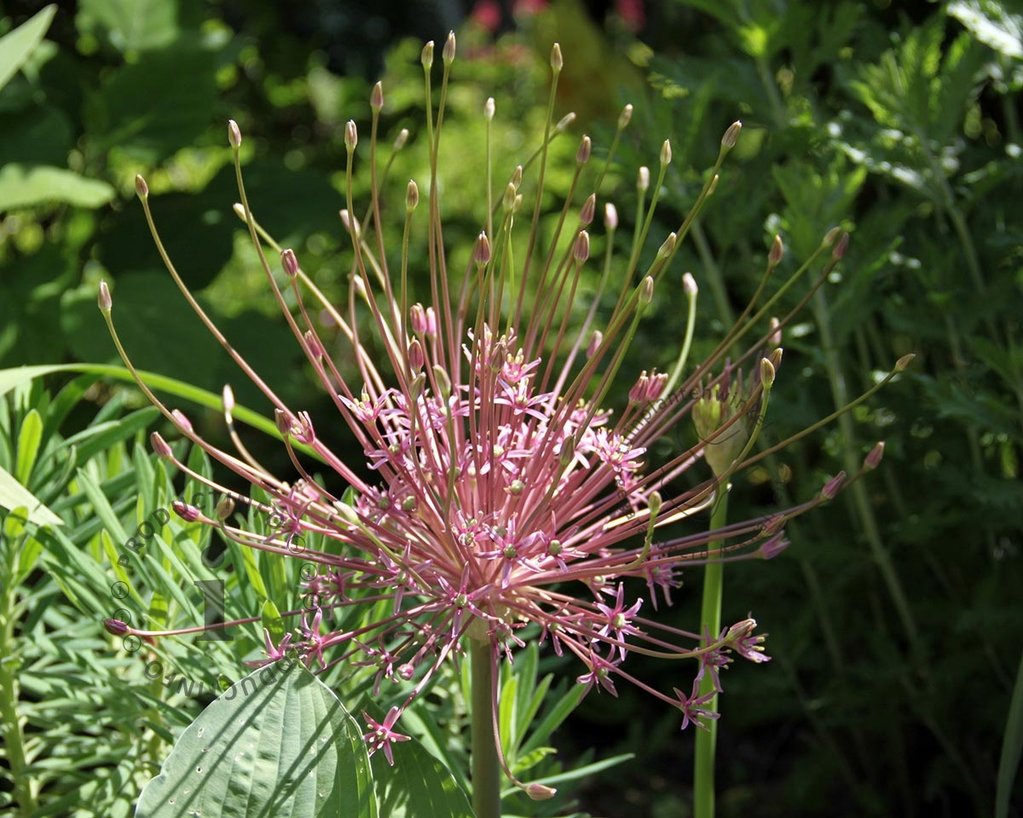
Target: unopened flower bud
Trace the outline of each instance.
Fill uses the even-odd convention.
[[[588,135],[584,135],[581,140],[576,156],[576,160],[577,164],[582,165],[588,162],[591,154],[592,146],[591,140]]]
[[[760,379],[765,389],[770,389],[774,382],[776,374],[775,369],[772,363],[768,358],[765,357],[760,360]]]
[[[115,636],[123,636],[128,634],[132,630],[124,621],[117,619],[109,618],[104,620],[104,627],[107,632]]]
[[[525,786],[525,791],[529,798],[533,800],[546,800],[551,798],[558,792],[555,788],[535,782],[533,782]]]
[[[232,205],[233,212],[242,222],[246,222],[247,220],[246,210],[243,204],[237,202]]]
[[[659,157],[659,161],[662,166],[665,166],[671,163],[672,157],[672,152],[669,139],[665,139],[662,144]]]
[[[639,303],[642,305],[647,305],[652,301],[654,286],[654,279],[650,276],[646,276],[641,283],[639,287]]]
[[[235,509],[235,501],[228,496],[221,497],[216,506],[214,512],[216,518],[221,521],[225,521],[231,517]]]
[[[671,232],[659,248],[657,254],[657,259],[663,259],[668,257],[673,252],[676,245],[677,239],[676,233]]]
[[[910,353],[899,358],[896,363],[894,369],[895,372],[902,372],[908,367],[916,356],[915,353]]]
[[[434,49],[434,42],[431,40],[425,44],[421,52],[421,63],[427,70],[431,68],[433,63]]]
[[[574,436],[567,436],[563,444],[559,456],[559,463],[564,468],[568,467],[575,457],[575,452],[576,446]]]
[[[157,432],[153,432],[150,437],[150,440],[153,451],[160,457],[164,458],[168,458],[172,457],[172,451],[170,447],[161,435]]]
[[[582,225],[587,226],[591,224],[595,214],[596,194],[591,194],[584,202],[580,210],[579,218]]]
[[[382,83],[379,81],[375,83],[371,92],[371,107],[374,111],[378,112],[382,109],[384,102]]]
[[[560,119],[554,129],[554,133],[560,133],[564,131],[574,122],[576,115],[574,112],[570,112]]]
[[[293,423],[293,419],[283,410],[278,408],[274,410],[274,416],[275,426],[282,436],[287,437],[291,431]]]
[[[650,175],[649,168],[645,166],[641,166],[638,170],[637,175],[637,189],[641,192],[648,190],[650,182]]]
[[[495,102],[493,97],[489,97],[486,101],[484,107],[484,114],[487,121],[492,121],[495,114]]]
[[[350,153],[356,148],[358,140],[357,127],[354,120],[348,120],[345,126],[344,140],[347,151]]]
[[[408,355],[409,367],[413,372],[417,372],[421,371],[425,364],[425,354],[422,346],[418,339],[414,338],[408,346]]]
[[[142,175],[138,174],[135,177],[135,190],[139,198],[144,200],[148,198],[149,192],[148,184]]]
[[[436,364],[433,368],[433,373],[439,394],[446,400],[451,395],[451,383],[449,375],[444,368]]]
[[[311,330],[307,330],[303,335],[303,339],[307,350],[310,357],[315,360],[324,357],[325,353],[325,349],[319,339]]]
[[[827,500],[832,500],[840,491],[846,481],[846,473],[843,471],[826,481],[821,491],[821,496]]]
[[[418,335],[424,335],[426,332],[426,315],[424,307],[420,303],[416,303],[410,309],[410,322],[414,333]]]
[[[691,298],[696,296],[698,292],[698,286],[693,276],[689,271],[683,274],[683,290],[687,297]]]
[[[622,130],[626,128],[630,122],[633,111],[633,104],[626,104],[619,116],[617,125],[619,130]]]
[[[410,179],[407,186],[406,197],[406,211],[410,213],[415,210],[419,202],[419,192],[418,187],[415,181]]]
[[[641,403],[645,400],[645,396],[649,378],[647,371],[643,369],[637,381],[629,391],[628,395],[630,403]]]
[[[191,422],[179,409],[174,409],[171,413],[173,420],[179,427],[187,432],[191,433],[193,429]]]
[[[195,522],[200,517],[200,511],[197,507],[179,500],[175,500],[172,504],[172,509],[177,516],[186,522]]]
[[[842,232],[841,236],[839,237],[832,250],[832,258],[836,260],[842,259],[849,245],[849,234],[846,232]]]
[[[789,547],[790,543],[782,532],[778,532],[761,545],[759,551],[759,556],[766,560],[773,559]]]
[[[780,367],[783,355],[783,347],[776,347],[770,354],[768,357],[776,372]]]
[[[292,249],[286,247],[281,254],[282,266],[289,277],[293,278],[298,275],[299,269],[299,264],[296,255]]]
[[[882,461],[885,445],[884,441],[878,441],[865,458],[863,465],[865,470],[873,470],[877,468]]]
[[[106,281],[101,281],[99,287],[97,299],[98,307],[103,314],[109,314],[112,309],[112,298]]]
[[[735,147],[741,131],[742,125],[741,121],[736,120],[726,130],[721,140],[721,144],[724,149],[729,150]]]
[[[603,341],[603,335],[601,331],[595,330],[592,335],[586,351],[587,357],[589,359],[593,357],[600,347]]]
[[[346,231],[353,234],[355,238],[358,238],[360,234],[360,224],[357,218],[353,218],[347,209],[341,209],[339,213],[342,224]]]
[[[550,63],[552,70],[556,73],[561,71],[563,67],[563,58],[559,43],[555,42],[552,47],[550,58]]]
[[[611,203],[606,203],[604,210],[604,222],[605,228],[609,233],[616,231],[618,224],[618,214],[615,205]]]
[[[779,347],[782,342],[782,332],[780,322],[777,317],[772,317],[770,320],[770,324],[771,332],[768,337],[767,342],[769,346]]]
[[[651,517],[656,517],[659,513],[663,503],[662,495],[656,490],[650,493],[647,498],[647,503]]]
[[[409,137],[409,132],[407,128],[402,128],[399,132],[393,144],[393,150],[397,152],[403,148],[407,142]]]
[[[827,232],[822,240],[822,247],[831,247],[841,234],[842,232],[842,228],[836,225]]]
[[[784,250],[784,246],[780,236],[776,234],[774,237],[768,256],[768,264],[772,267],[777,266],[783,258]]]
[[[514,170],[510,178],[510,183],[515,187],[516,191],[521,184],[523,177],[523,165],[517,165]]]
[[[517,192],[515,185],[511,182],[509,182],[505,190],[502,201],[504,209],[510,211],[514,209]]]
[[[484,231],[481,231],[478,237],[474,247],[473,257],[474,263],[481,266],[487,264],[491,259],[491,246],[489,240]]]
[[[241,146],[242,136],[239,127],[235,120],[229,118],[228,125],[228,132],[229,142],[232,148],[237,149]]]
[[[222,407],[226,415],[230,415],[234,410],[236,404],[233,390],[230,385],[225,384],[222,389]]]
[[[453,31],[449,31],[442,53],[442,59],[445,64],[449,65],[454,61],[456,54],[456,38]]]
[[[589,258],[590,248],[589,236],[587,231],[581,230],[577,235],[573,249],[573,256],[578,263],[582,264]]]

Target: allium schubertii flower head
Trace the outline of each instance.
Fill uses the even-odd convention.
[[[136,187],[166,268],[210,331],[271,402],[296,473],[271,475],[248,453],[232,425],[233,396],[225,388],[224,407],[237,452],[221,451],[198,436],[185,416],[139,384],[181,435],[273,500],[267,504],[231,491],[190,470],[158,434],[153,447],[186,475],[227,497],[213,517],[179,501],[174,510],[186,520],[206,523],[246,547],[292,556],[304,535],[318,534],[332,547],[299,554],[321,569],[304,584],[308,606],[297,629],[275,646],[267,635],[267,662],[295,650],[313,670],[341,661],[376,668],[376,689],[393,684],[408,693],[380,722],[366,715],[368,747],[390,756],[400,715],[427,689],[442,667],[476,646],[495,667],[531,639],[578,660],[578,682],[613,697],[621,683],[631,683],[679,711],[682,727],[717,716],[704,710],[697,683],[708,674],[719,692],[719,671],[736,656],[758,663],[768,659],[751,617],[712,633],[687,632],[658,622],[654,610],[670,598],[682,568],[716,560],[774,556],[785,547],[784,523],[834,496],[843,480],[832,480],[818,496],[792,508],[709,532],[696,522],[727,489],[731,476],[788,442],[753,451],[781,359],[780,332],[796,310],[768,324],[781,294],[807,270],[818,268],[800,307],[843,254],[848,236],[833,230],[817,252],[769,299],[764,285],[713,354],[695,366],[687,360],[697,316],[695,278],[672,265],[693,218],[713,194],[722,163],[740,135],[740,122],[726,128],[716,163],[681,226],[661,240],[650,266],[639,266],[672,149],[664,142],[654,182],[647,167],[638,169],[639,222],[630,245],[616,240],[619,219],[614,204],[600,200],[601,184],[633,109],[626,106],[604,160],[592,162],[590,138],[580,139],[570,190],[551,236],[541,241],[541,202],[551,140],[564,139],[572,115],[555,124],[550,114],[536,152],[512,169],[488,161],[488,183],[480,187],[487,214],[464,270],[450,269],[440,201],[444,101],[456,44],[452,35],[443,49],[443,78],[435,108],[430,81],[433,44],[423,50],[428,111],[423,133],[431,158],[425,197],[413,180],[396,196],[383,171],[388,160],[376,137],[384,92],[378,83],[371,97],[372,135],[364,153],[354,121],[346,126],[348,198],[340,219],[351,249],[348,296],[336,305],[305,275],[298,254],[275,245],[247,200],[238,157],[243,134],[230,122],[241,202],[238,206],[273,296],[337,413],[316,423],[345,424],[364,452],[364,463],[346,462],[323,443],[308,412],[286,404],[231,346],[184,286],[160,241],[141,176]],[[689,309],[684,319],[663,329],[667,371],[628,372],[625,354],[653,299],[665,288],[682,288]],[[691,660],[692,692],[657,690],[629,672],[629,654]],[[388,600],[387,615],[351,630],[329,630],[324,611]],[[248,505],[282,522],[268,538],[228,522],[232,505]],[[695,421],[696,444],[652,466],[651,445]],[[367,163],[372,182],[369,202],[352,201],[352,176],[358,162]],[[111,296],[104,283],[99,300],[121,355],[132,367],[111,320]],[[381,214],[404,208],[404,231],[389,236]],[[427,257],[413,257],[408,250],[414,230],[426,233]],[[597,291],[579,286],[587,264],[601,270]],[[557,44],[552,51],[551,111],[562,60]],[[764,283],[783,257],[778,238],[769,252]],[[591,259],[592,230],[602,232],[603,258]],[[336,337],[324,338],[316,317],[326,311]],[[309,452],[333,475],[314,478]],[[496,106],[489,99],[483,112],[489,133]],[[627,405],[612,408],[608,396],[628,393]],[[508,181],[499,189],[489,178],[506,170]],[[534,784],[525,790],[537,798],[551,793]],[[288,308],[284,290],[291,289],[298,309]],[[403,131],[392,149],[399,151],[410,135]],[[877,465],[879,448],[864,466]]]

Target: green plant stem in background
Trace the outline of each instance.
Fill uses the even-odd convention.
[[[694,792],[694,818],[713,818],[715,811],[715,785],[714,781],[717,721],[709,718],[707,725],[709,729],[697,729],[695,739]],[[705,566],[701,614],[701,633],[712,639],[721,631],[721,609],[723,586],[723,562],[715,561],[714,557],[721,545],[720,541],[714,541],[708,545],[708,555],[711,561]],[[723,493],[712,510],[710,525],[712,530],[723,528],[727,521],[727,493]],[[699,692],[700,697],[712,691],[712,683],[710,674],[705,674]],[[708,702],[705,709],[717,712],[717,696]]]
[[[882,540],[878,523],[862,482],[857,481],[850,487],[855,513],[869,545],[872,557],[882,577],[911,648],[914,659],[922,669],[926,662],[925,652],[910,604],[893,562]],[[814,295],[813,312],[819,329],[829,383],[835,406],[840,408],[849,402],[847,386],[832,331],[827,303],[823,292],[819,291]],[[846,413],[839,418],[838,423],[841,435],[843,466],[848,474],[854,474],[859,466],[859,456],[856,446],[853,419]]]
[[[471,754],[472,804],[476,818],[500,818],[501,810],[500,779],[500,767],[497,755],[492,703],[494,679],[490,643],[470,638],[471,688],[472,701]]]
[[[14,641],[15,625],[19,617],[17,598],[17,549],[8,537],[6,548],[0,553],[5,559],[0,585],[0,669],[0,734],[13,782],[13,801],[17,806],[16,816],[31,816],[36,814],[38,807],[35,782],[28,776],[28,767],[22,723],[17,710],[18,690],[15,668],[19,660]]]

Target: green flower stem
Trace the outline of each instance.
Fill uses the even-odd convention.
[[[695,818],[713,818],[715,811],[714,775],[717,728],[717,720],[708,720],[709,730],[697,729],[695,738],[694,811]],[[723,563],[712,559],[721,546],[721,541],[712,541],[707,548],[711,561],[705,566],[701,616],[701,632],[714,639],[721,630],[721,609],[723,590]],[[711,530],[718,530],[727,524],[727,493],[723,493],[713,507],[710,524]],[[712,681],[708,673],[702,681],[699,692],[701,696],[712,691]],[[717,696],[706,705],[707,710],[717,712]]]
[[[471,729],[471,770],[473,810],[476,818],[500,818],[501,810],[500,781],[500,767],[497,753],[493,719],[493,664],[491,656],[491,645],[487,642],[470,638],[472,724]]]

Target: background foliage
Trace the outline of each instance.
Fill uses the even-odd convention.
[[[658,225],[663,233],[677,225],[729,120],[743,119],[744,135],[680,264],[701,282],[701,336],[717,338],[754,288],[771,235],[781,232],[794,265],[838,222],[854,233],[842,271],[785,339],[786,357],[772,400],[769,438],[779,438],[848,401],[905,352],[919,353],[912,373],[829,430],[793,448],[736,488],[733,515],[816,493],[826,475],[855,465],[876,438],[888,441],[883,469],[791,530],[793,547],[774,563],[728,567],[725,619],[752,612],[770,634],[771,666],[728,673],[720,737],[720,815],[991,815],[1011,693],[1020,689],[1023,496],[1018,477],[1023,428],[1023,228],[1018,211],[1023,22],[1010,6],[989,0],[893,4],[677,0],[645,5],[645,21],[566,1],[503,23],[519,32],[497,37],[470,21],[461,38],[460,92],[453,96],[448,143],[465,161],[451,167],[447,203],[462,213],[447,229],[453,242],[475,235],[479,202],[471,193],[484,97],[495,95],[509,152],[539,129],[548,43],[560,39],[567,61],[558,114],[574,109],[600,151],[624,101],[637,107],[620,162],[622,176],[647,163],[665,135],[675,150]],[[271,312],[241,240],[223,122],[233,115],[245,134],[247,181],[258,216],[318,280],[339,285],[345,266],[338,222],[344,121],[364,118],[371,81],[384,76],[387,134],[419,121],[418,46],[401,35],[439,38],[468,11],[453,3],[418,4],[414,16],[386,3],[201,3],[196,0],[82,0],[59,7],[44,41],[0,92],[0,365],[113,360],[113,350],[94,307],[98,278],[113,279],[121,332],[140,365],[215,391],[230,380],[246,405],[264,408],[205,337],[162,273],[133,195],[133,174],[145,172],[167,246],[226,333],[287,398],[318,401],[287,331]],[[20,796],[36,798],[43,814],[124,815],[172,736],[258,650],[257,628],[200,650],[186,640],[130,656],[102,632],[118,551],[135,527],[174,496],[175,486],[140,444],[155,417],[134,394],[95,379],[53,376],[50,392],[25,384],[7,393],[0,418],[0,464],[66,522],[45,534],[8,516],[3,529],[3,768]],[[631,767],[593,778],[578,803],[596,815],[686,815],[692,739],[644,699],[624,694],[618,703],[590,696],[558,735],[563,766],[634,752]],[[188,557],[136,565],[135,586],[137,610],[173,621],[201,621],[202,594],[192,581],[227,576],[227,612],[243,616],[294,593],[297,577],[232,552],[217,574],[201,561],[206,536],[172,519],[158,536]],[[681,314],[682,292],[660,295],[635,349],[635,368],[668,363],[656,327]],[[421,731],[437,755],[459,754],[453,702],[441,700]],[[424,167],[414,134],[393,172],[398,187]],[[0,33],[30,18],[39,5],[7,2]],[[679,624],[694,622],[698,601],[691,588],[680,591]],[[186,690],[164,683],[171,672],[200,685]],[[194,414],[215,435],[216,417]]]

